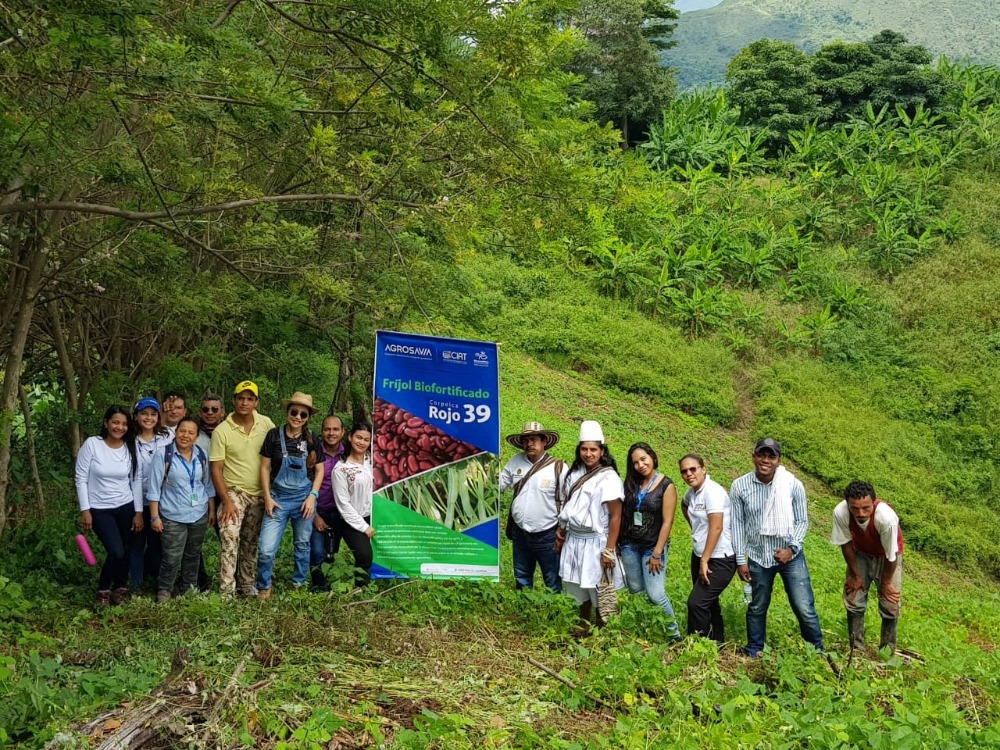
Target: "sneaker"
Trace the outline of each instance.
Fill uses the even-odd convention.
[[[130,598],[130,593],[129,588],[121,587],[115,589],[111,594],[110,598],[111,604],[116,605],[124,603]]]
[[[97,605],[103,607],[109,606],[111,603],[112,594],[110,590],[100,590],[97,592],[96,601]]]
[[[156,595],[156,599],[157,603],[164,603],[170,601],[172,598],[172,593],[168,590],[159,590]]]
[[[265,589],[258,591],[256,595],[259,600],[265,600],[270,598],[272,593],[272,589],[270,587]]]

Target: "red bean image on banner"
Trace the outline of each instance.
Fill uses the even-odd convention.
[[[481,449],[452,437],[435,426],[391,403],[380,398],[375,400],[373,415],[376,434],[372,446],[374,485],[375,490],[428,470],[483,452]]]

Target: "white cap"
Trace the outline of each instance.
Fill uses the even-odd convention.
[[[580,427],[579,442],[587,442],[591,441],[603,444],[605,441],[603,431],[599,422],[592,420],[587,420],[582,422]]]

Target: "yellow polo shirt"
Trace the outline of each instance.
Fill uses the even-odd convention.
[[[213,432],[209,457],[210,462],[223,461],[223,476],[226,486],[254,495],[262,495],[260,479],[260,451],[267,432],[275,426],[271,419],[253,411],[254,420],[252,429],[248,435],[229,415]]]

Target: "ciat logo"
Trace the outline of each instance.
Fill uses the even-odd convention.
[[[465,363],[468,361],[468,353],[464,352],[444,350],[442,353],[442,359],[447,361]]]

